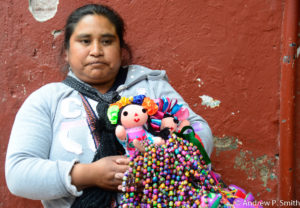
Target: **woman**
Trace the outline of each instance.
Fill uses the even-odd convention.
[[[68,75],[64,82],[47,84],[30,95],[23,104],[16,116],[8,146],[6,162],[6,178],[9,189],[13,194],[30,199],[42,200],[44,207],[71,207],[76,197],[80,199],[81,195],[95,189],[104,196],[102,207],[110,207],[109,203],[115,200],[122,181],[123,174],[128,168],[128,159],[123,156],[124,151],[117,141],[105,113],[109,104],[119,99],[120,95],[128,97],[143,93],[148,97],[155,98],[166,96],[175,98],[186,107],[188,107],[179,94],[168,83],[165,71],[152,70],[138,65],[123,66],[124,58],[129,49],[123,38],[124,32],[124,24],[122,18],[111,9],[105,6],[90,4],[77,9],[69,16],[65,28],[65,38],[64,43],[66,55],[66,60],[70,67]],[[212,136],[209,126],[203,119],[188,108],[190,112],[189,120],[202,140],[209,155],[212,150]]]

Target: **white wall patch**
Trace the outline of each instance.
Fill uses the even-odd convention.
[[[29,0],[29,10],[35,19],[40,22],[44,22],[54,17],[57,11],[57,7],[59,3],[59,0]]]
[[[201,104],[208,107],[212,108],[219,107],[219,106],[221,102],[221,101],[213,99],[212,97],[205,95],[201,95],[203,96],[198,96],[202,99],[202,103]]]

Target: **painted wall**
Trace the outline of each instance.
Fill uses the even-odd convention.
[[[61,32],[66,18],[72,10],[86,3],[99,2],[112,6],[122,15],[127,23],[127,33],[126,38],[131,45],[134,53],[134,63],[144,65],[151,68],[167,70],[171,84],[185,99],[195,112],[203,116],[211,126],[215,138],[215,148],[212,156],[213,168],[222,175],[224,181],[229,184],[235,184],[253,193],[257,200],[274,200],[278,196],[278,155],[280,76],[280,67],[282,22],[284,3],[279,0],[257,0],[249,1],[241,0],[221,1],[207,0],[203,1],[197,0],[182,1],[178,0],[105,0],[101,1],[61,0],[57,6],[54,0],[40,2],[50,2],[49,6],[34,4],[38,1],[31,1],[35,17],[29,12],[29,1],[1,0],[0,8],[2,32],[0,40],[0,68],[2,77],[0,83],[2,107],[0,117],[0,149],[0,191],[1,195],[0,207],[41,207],[40,202],[34,202],[12,196],[6,188],[4,176],[4,162],[10,130],[17,110],[25,99],[32,91],[49,82],[63,80],[59,70],[63,61],[60,55],[62,37]],[[297,160],[297,168],[299,174],[300,164]],[[50,19],[39,23],[35,18],[41,20]],[[299,122],[299,109],[296,116]],[[299,99],[300,94],[299,87],[297,97]],[[300,130],[297,125],[298,135]]]
[[[295,187],[295,195],[299,200],[300,198],[300,83],[300,62],[298,61],[296,73],[296,88],[295,99],[296,103],[295,114],[295,137],[296,139],[294,144],[295,148],[295,174],[296,176],[294,181]],[[300,32],[299,34],[300,28],[300,22],[298,25],[298,40],[297,44],[298,48],[298,57],[299,59],[300,51],[300,46],[299,48],[300,42]],[[298,14],[298,18],[300,21],[300,14]]]

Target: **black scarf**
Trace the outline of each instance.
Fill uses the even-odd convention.
[[[83,83],[72,77],[67,76],[63,83],[71,87],[83,95],[92,99],[98,102],[96,109],[99,117],[96,122],[96,130],[100,137],[100,143],[97,149],[94,157],[93,162],[107,156],[117,155],[121,155],[125,154],[125,151],[121,144],[117,140],[115,133],[115,128],[109,121],[107,115],[107,110],[110,104],[115,102],[121,99],[119,95],[115,90],[119,85],[125,82],[127,73],[127,69],[120,69],[120,70],[113,87],[106,93],[102,94],[95,89]],[[83,194],[79,197],[77,197],[72,205],[72,208],[104,208],[111,207],[112,201],[116,200],[117,194],[116,192],[105,190],[98,187],[90,187],[83,190]]]

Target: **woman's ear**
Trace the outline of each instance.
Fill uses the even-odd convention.
[[[65,61],[68,63],[69,58],[68,51],[66,49],[64,55],[65,53]]]

